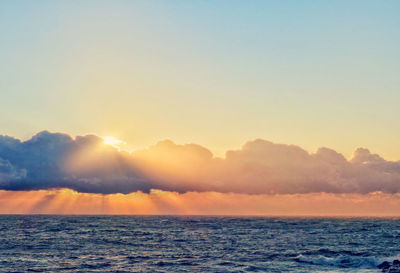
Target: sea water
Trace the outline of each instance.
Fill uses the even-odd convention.
[[[382,272],[376,267],[383,261],[393,261],[400,252],[400,219],[344,218],[282,218],[173,216],[86,216],[2,215],[0,219],[0,272]]]

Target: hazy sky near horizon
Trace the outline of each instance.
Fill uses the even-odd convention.
[[[219,155],[252,139],[261,138],[280,143],[295,144],[313,152],[322,146],[329,147],[349,157],[356,147],[365,147],[387,159],[400,160],[400,109],[400,1],[0,1],[0,133],[25,139],[42,130],[66,132],[75,135],[90,133],[122,139],[131,144],[132,148],[145,147],[163,139],[171,139],[178,143],[200,143]]]

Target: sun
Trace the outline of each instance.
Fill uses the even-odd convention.
[[[124,145],[127,143],[123,141],[111,136],[105,136],[107,137],[103,137],[104,144],[112,146],[117,149],[120,150],[122,145]]]

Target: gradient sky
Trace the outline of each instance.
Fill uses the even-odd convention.
[[[92,133],[104,136],[115,136],[131,144],[130,148],[146,147],[161,139],[171,139],[178,143],[200,143],[222,156],[226,150],[239,147],[248,140],[262,138],[281,143],[294,143],[312,152],[323,145],[332,148],[349,158],[356,147],[366,147],[388,159],[400,160],[400,109],[400,1],[0,1],[0,133],[27,139],[40,130],[68,132],[73,135]]]

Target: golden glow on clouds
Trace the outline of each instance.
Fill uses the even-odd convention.
[[[109,136],[105,136],[107,137],[103,137],[104,143],[104,144],[109,145],[119,150],[121,150],[121,147],[124,145],[126,145],[126,142],[123,141],[115,138],[116,137]]]
[[[17,191],[0,191],[0,213],[5,214],[130,214],[165,214],[188,215],[254,215],[279,216],[400,216],[400,194],[386,194],[379,192],[364,195],[358,194],[306,194],[256,195],[227,193],[205,192],[201,193],[195,192],[180,193],[156,190],[152,190],[149,194],[138,192],[127,194],[111,194],[107,195],[97,194],[80,193],[67,189],[57,190]]]

